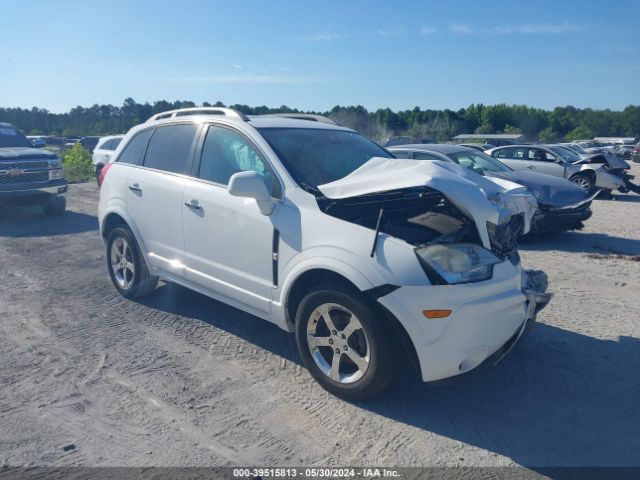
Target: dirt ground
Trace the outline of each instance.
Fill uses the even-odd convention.
[[[301,366],[292,336],[268,323],[175,285],[167,284],[142,301],[127,301],[118,295],[107,277],[103,245],[97,231],[97,188],[92,184],[71,185],[68,212],[61,218],[46,218],[36,209],[0,209],[0,465],[97,466],[197,466],[224,465],[289,466],[402,465],[439,466],[587,466],[640,465],[640,260],[640,212],[640,195],[618,195],[615,201],[595,201],[593,216],[582,231],[535,238],[521,245],[524,266],[547,271],[555,296],[532,332],[500,365],[436,384],[422,384],[406,370],[390,394],[368,403],[349,404],[324,393]],[[632,166],[640,180],[640,164]]]

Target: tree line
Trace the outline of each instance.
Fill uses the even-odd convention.
[[[276,113],[313,113],[328,116],[340,124],[352,128],[378,140],[395,135],[405,135],[442,142],[462,133],[522,133],[527,140],[548,142],[600,136],[613,136],[636,137],[640,134],[640,106],[631,105],[620,111],[606,109],[576,108],[572,106],[556,107],[552,111],[520,105],[497,104],[493,105],[474,104],[456,111],[448,109],[441,110],[423,109],[416,107],[411,110],[395,111],[388,108],[369,111],[362,106],[337,106],[326,112],[303,111],[285,106],[274,108],[263,106],[253,107],[246,105],[236,104],[228,106],[249,115]],[[169,102],[164,100],[141,104],[128,97],[121,106],[95,104],[90,107],[77,106],[65,113],[53,113],[41,108],[0,108],[0,122],[9,122],[27,134],[36,135],[82,136],[123,133],[133,126],[143,122],[153,114],[174,109],[198,106],[193,101],[181,101]],[[204,102],[202,106],[225,106],[222,102],[210,103]]]

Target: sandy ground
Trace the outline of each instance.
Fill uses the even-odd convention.
[[[532,332],[500,365],[436,384],[421,385],[407,368],[390,394],[369,403],[348,404],[325,393],[301,367],[292,336],[263,321],[175,285],[164,285],[141,302],[124,300],[112,288],[106,272],[104,249],[97,231],[97,190],[93,184],[71,185],[68,213],[60,219],[46,218],[36,209],[0,209],[0,465],[99,466],[317,465],[544,466],[583,466],[640,465],[640,261],[632,255],[640,255],[640,195],[621,195],[614,201],[594,201],[594,215],[583,231],[536,238],[521,246],[524,266],[547,271],[555,297]],[[640,165],[634,164],[635,173],[640,177]]]

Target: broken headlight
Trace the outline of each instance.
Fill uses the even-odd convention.
[[[492,253],[479,245],[468,243],[453,243],[451,244],[433,244],[417,248],[415,252],[427,275],[433,284],[456,284],[477,282],[489,279],[493,276],[493,266],[502,261]]]

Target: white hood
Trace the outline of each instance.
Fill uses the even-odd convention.
[[[427,186],[441,192],[457,207],[474,219],[484,243],[488,246],[488,237],[486,229],[486,221],[499,224],[512,215],[518,213],[525,213],[525,233],[529,231],[531,218],[537,207],[535,200],[522,185],[499,179],[489,179],[454,164],[436,161],[423,161],[407,159],[394,159],[374,157],[346,177],[317,187],[329,199],[338,199],[412,187]]]

